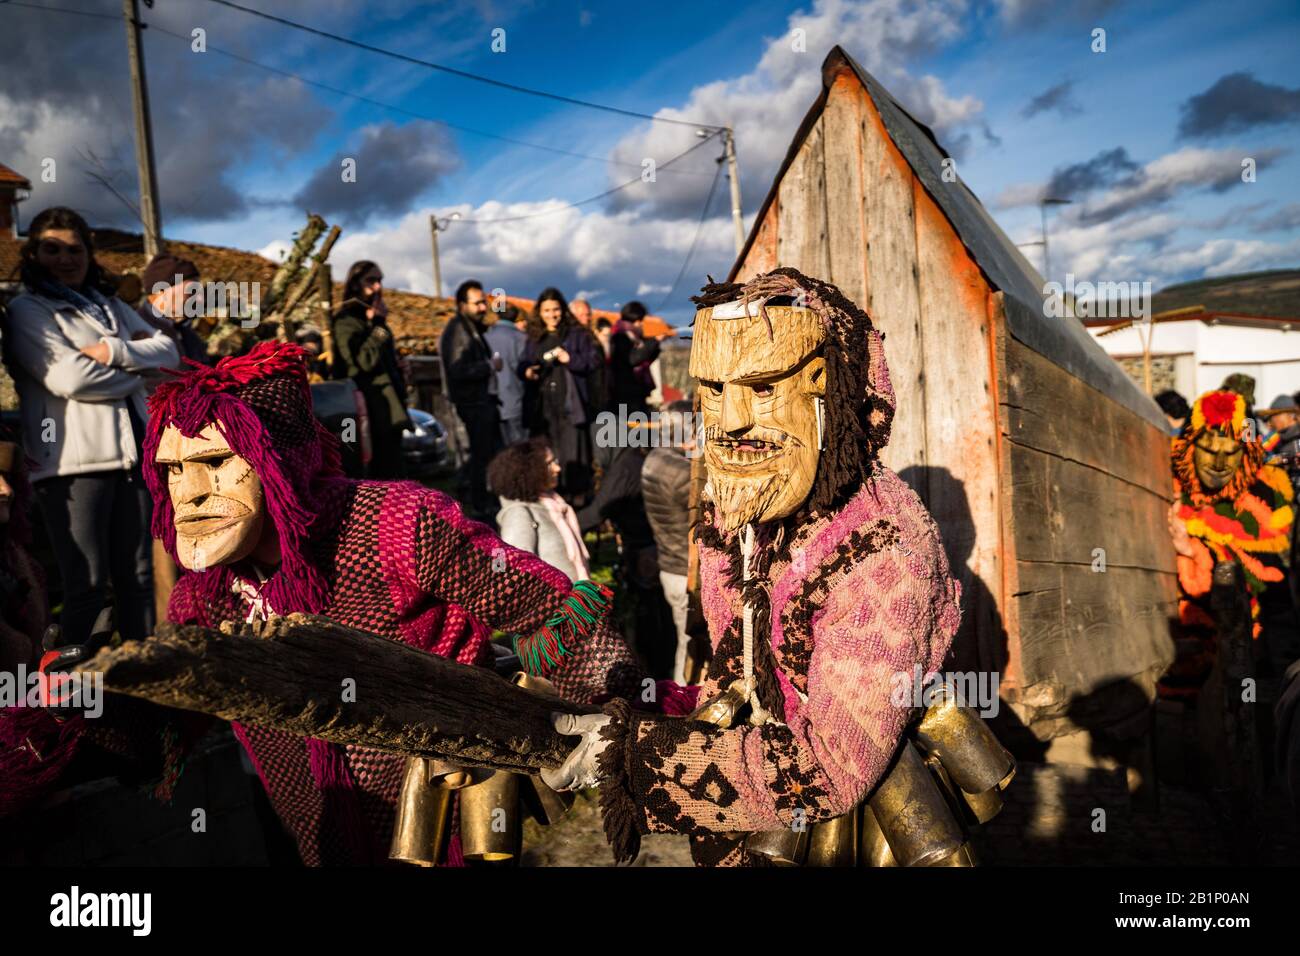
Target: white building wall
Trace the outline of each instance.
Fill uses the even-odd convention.
[[[1245,373],[1256,378],[1256,404],[1265,405],[1278,394],[1300,392],[1300,326],[1288,332],[1278,328],[1237,325],[1225,319],[1212,326],[1198,320],[1156,323],[1152,327],[1151,351],[1153,356],[1175,356],[1176,388],[1190,400],[1204,392],[1218,387],[1228,374]],[[1130,328],[1104,336],[1097,336],[1098,328],[1089,330],[1109,355],[1116,356],[1140,356],[1143,350],[1138,328]]]

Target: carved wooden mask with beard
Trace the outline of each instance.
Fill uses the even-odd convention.
[[[718,518],[725,530],[734,531],[752,522],[764,522],[784,517],[800,509],[812,490],[820,455],[819,401],[825,396],[826,365],[820,349],[827,336],[819,316],[807,309],[768,305],[771,332],[755,301],[744,311],[738,302],[698,310],[695,321],[689,373],[700,382],[704,453],[709,495],[716,505]]]
[[[248,556],[260,541],[265,520],[264,493],[260,480],[249,462],[235,453],[216,427],[210,424],[195,438],[186,437],[173,424],[166,427],[159,441],[156,461],[167,468],[168,489],[173,509],[178,561],[188,570],[196,571],[236,562]]]

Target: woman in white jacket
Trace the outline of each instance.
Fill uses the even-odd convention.
[[[488,482],[493,493],[501,498],[501,507],[497,515],[500,537],[507,544],[532,553],[564,573],[574,582],[589,577],[589,558],[575,513],[570,505],[556,493],[561,467],[545,439],[535,438],[509,446],[496,456],[488,466]]]
[[[147,637],[155,627],[150,540],[151,499],[140,473],[141,445],[146,417],[144,372],[181,364],[174,342],[113,295],[94,256],[91,231],[80,214],[55,206],[32,219],[21,255],[22,293],[10,302],[4,330],[5,355],[19,393],[25,450],[32,461],[31,480],[61,572],[63,588],[62,636],[65,643],[84,643],[112,585],[118,630],[127,640]]]

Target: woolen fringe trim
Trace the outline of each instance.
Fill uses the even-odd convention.
[[[562,666],[561,658],[571,656],[573,648],[590,635],[609,610],[613,592],[607,587],[594,581],[580,580],[574,584],[570,595],[565,598],[560,609],[539,629],[531,635],[513,637],[512,645],[524,669],[534,676],[544,676]]]
[[[8,707],[0,712],[0,817],[22,810],[45,795],[55,784],[76,753],[84,726],[84,718],[79,715],[59,722],[44,707]]]
[[[601,738],[610,742],[598,758],[598,767],[602,781],[599,787],[599,806],[602,816],[604,830],[616,863],[628,862],[636,858],[640,850],[643,814],[631,792],[628,767],[630,762],[634,734],[631,709],[627,700],[615,699],[604,705],[603,710],[612,719],[601,729]]]

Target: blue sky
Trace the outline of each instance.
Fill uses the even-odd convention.
[[[959,172],[1017,243],[1039,239],[1038,196],[1049,181],[1075,185],[1074,205],[1052,214],[1053,277],[1170,281],[1300,264],[1300,154],[1300,9],[1293,3],[1047,3],[1037,0],[912,3],[896,0],[728,3],[461,2],[246,0],[246,5],[393,50],[508,82],[650,114],[735,125],[747,228],[801,117],[817,94],[820,61],[839,42],[938,135],[957,159]],[[646,155],[661,162],[695,142],[691,131],[500,90],[340,45],[201,0],[168,0],[145,12],[147,65],[153,98],[166,234],[276,254],[310,207],[344,226],[335,268],[361,256],[379,259],[396,285],[432,292],[427,220],[430,212],[478,220],[532,215],[514,224],[454,224],[441,236],[445,284],[473,275],[527,297],[550,283],[610,307],[636,296],[679,320],[690,313],[686,298],[708,273],[725,274],[733,252],[725,180],[721,180],[697,241],[697,227],[720,149],[711,142],[649,183],[577,209],[550,211],[633,178]],[[59,159],[60,179],[37,187],[23,215],[60,201],[83,208],[95,223],[130,226],[132,213],[103,183],[132,199],[135,185],[123,34],[115,0],[63,0],[90,17],[0,6],[0,55],[12,64],[0,87],[0,161],[36,178],[43,157]],[[219,55],[218,48],[388,105],[356,101]],[[411,114],[595,157],[584,159],[513,145],[415,118]],[[358,159],[358,181],[342,189],[337,171],[341,156]],[[1236,170],[1243,155],[1258,159],[1257,182],[1242,183]],[[165,33],[190,34],[206,30],[206,54]],[[697,247],[682,283],[669,294],[693,241]],[[1090,50],[1095,27],[1106,29],[1106,53]],[[791,50],[793,29],[805,30],[806,53]],[[490,49],[495,29],[505,30],[505,53]],[[1042,110],[1027,116],[1029,102],[1046,94]]]

